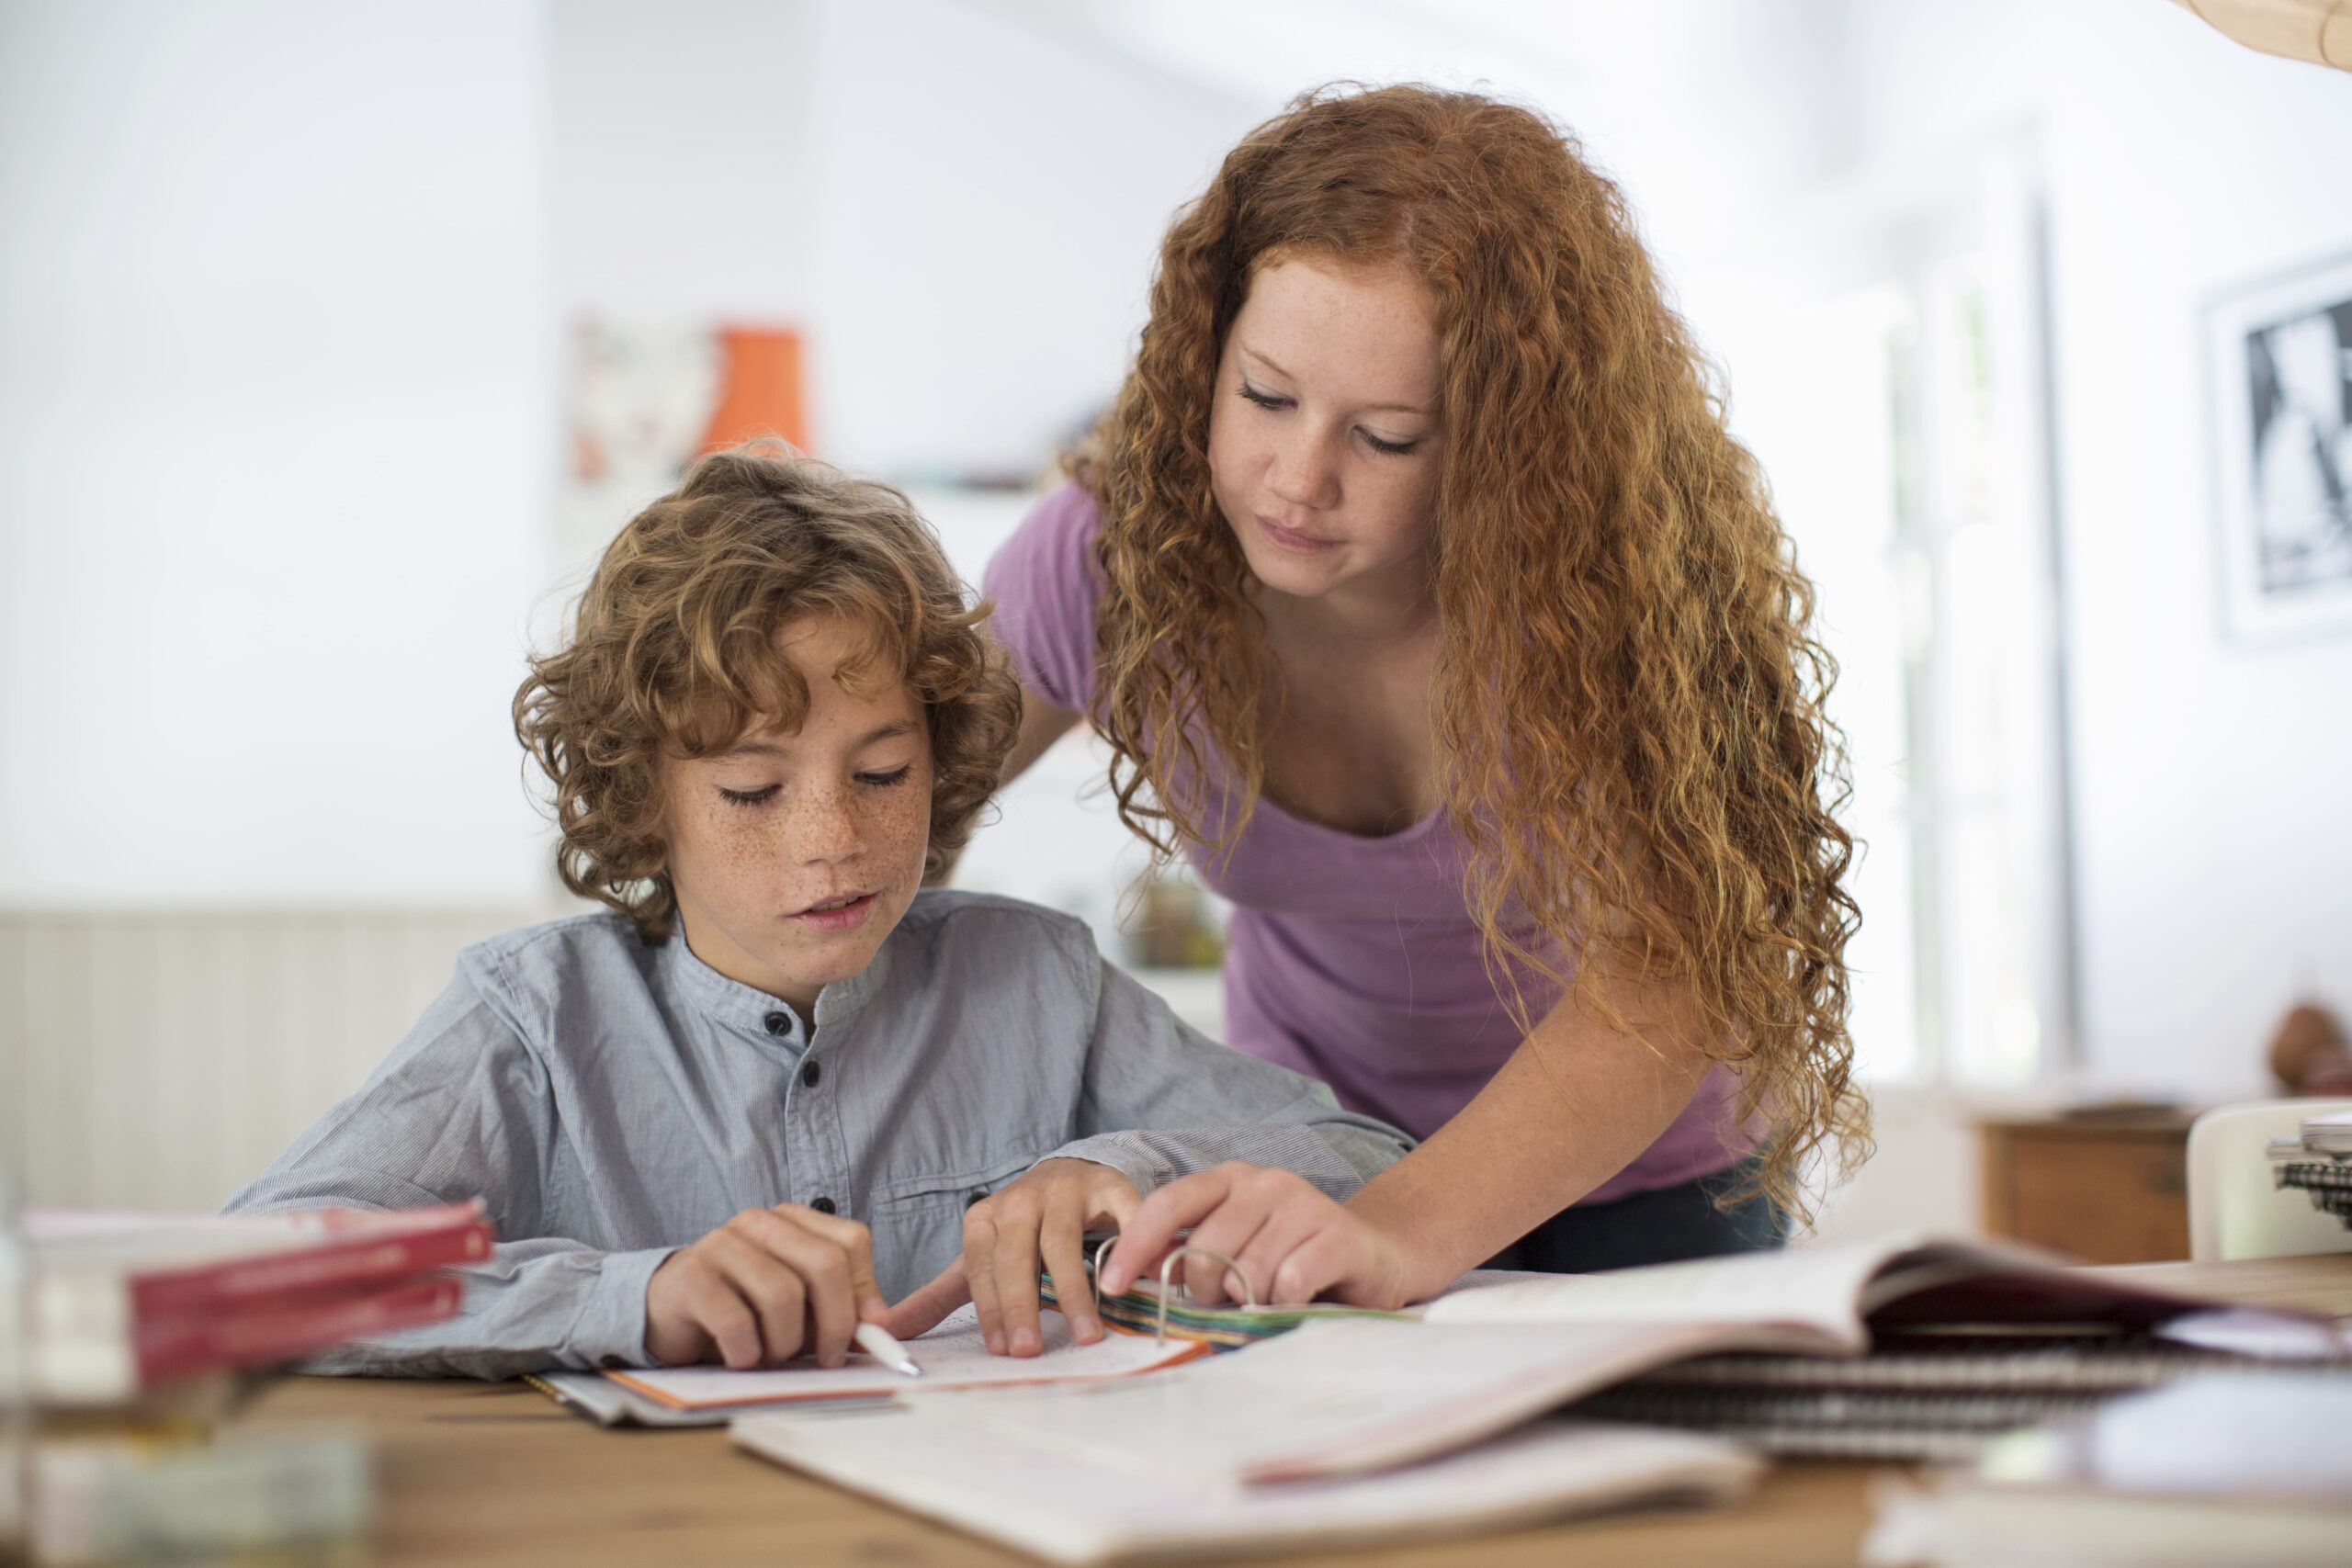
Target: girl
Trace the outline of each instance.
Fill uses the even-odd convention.
[[[1063,490],[1044,502],[992,564],[988,584],[1028,697],[1015,773],[1083,715],[1108,742],[1121,815],[1164,856],[1181,849],[1235,906],[1226,975],[1232,1044],[1330,1082],[1342,1100],[1429,1140],[1343,1207],[1280,1175],[1214,1170],[1160,1190],[1128,1226],[1102,1283],[1123,1289],[1180,1228],[1238,1258],[1261,1296],[1390,1305],[1430,1293],[1482,1261],[1580,1270],[1774,1244],[1783,1216],[1805,1214],[1799,1168],[1817,1152],[1840,1165],[1867,1152],[1846,1031],[1849,838],[1831,816],[1842,750],[1819,705],[1835,669],[1808,629],[1812,601],[1750,456],[1730,438],[1684,327],[1668,310],[1618,192],[1537,115],[1483,96],[1405,86],[1312,95],[1244,140],[1165,238],[1136,364]],[[1191,1261],[1187,1283],[1215,1301],[1221,1270]]]

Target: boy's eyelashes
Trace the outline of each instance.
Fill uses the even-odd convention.
[[[1294,406],[1295,400],[1259,389],[1244,378],[1239,383],[1238,393],[1243,400],[1261,408],[1275,411],[1284,410]],[[1358,427],[1357,433],[1373,450],[1387,455],[1402,456],[1410,454],[1419,444],[1418,438],[1399,442],[1385,439],[1363,427]]]
[[[781,784],[771,784],[755,789],[739,790],[723,786],[718,787],[718,795],[730,804],[744,807],[755,807],[768,803],[779,795],[782,788]],[[864,772],[854,775],[855,783],[867,787],[887,788],[904,783],[911,775],[912,766],[910,762],[894,770]]]

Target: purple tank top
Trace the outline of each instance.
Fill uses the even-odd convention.
[[[1342,1104],[1425,1137],[1456,1113],[1489,1080],[1521,1038],[1485,965],[1479,931],[1464,903],[1464,851],[1442,810],[1393,836],[1367,838],[1306,820],[1261,797],[1231,856],[1220,863],[1187,846],[1204,880],[1234,905],[1224,971],[1230,1044],[1329,1083]],[[1100,581],[1091,550],[1101,520],[1092,498],[1073,483],[1045,498],[989,564],[984,589],[998,607],[991,625],[1029,688],[1062,707],[1085,711],[1095,694],[1094,629]],[[1741,1158],[1753,1140],[1733,1131],[1735,1082],[1720,1066],[1709,1074],[1684,1111],[1647,1150],[1582,1200],[1589,1203],[1689,1181]],[[1540,1017],[1554,998],[1539,979],[1527,987],[1528,1006]]]

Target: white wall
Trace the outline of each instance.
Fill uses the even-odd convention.
[[[1589,157],[1627,191],[1653,251],[1671,274],[1686,259],[1767,212],[1842,146],[1848,131],[1843,0],[1288,0],[1277,6],[1244,0],[979,0],[989,11],[1031,17],[1127,60],[1143,61],[1239,98],[1252,110],[1235,132],[1277,111],[1297,93],[1330,81],[1416,82],[1492,93],[1541,108],[1576,134]],[[1120,109],[1118,152],[1125,155],[1130,115]]]
[[[2212,291],[2352,248],[2352,76],[2245,51],[2175,7],[2137,0],[1983,0],[1966,6],[1852,6],[1857,152],[1890,164],[2033,123],[2047,154],[2057,438],[2086,1066],[2106,1080],[2220,1095],[2260,1089],[2259,1047],[2302,983],[2352,1005],[2352,635],[2299,646],[2251,648],[2225,643],[2219,626],[2211,439],[2204,407],[2199,307]]]
[[[810,313],[816,231],[818,20],[808,6],[757,0],[683,0],[654,9],[630,0],[562,0],[547,18],[551,107],[548,180],[554,285],[561,309],[621,308],[664,313],[713,312],[760,320],[797,321]]]
[[[826,453],[852,465],[898,473],[1005,467],[1048,456],[1114,393],[1144,318],[1148,276],[1159,238],[1178,205],[1197,194],[1226,149],[1261,115],[1258,107],[1076,40],[1011,11],[939,0],[824,4],[815,159],[822,173],[814,283],[823,307],[815,325],[817,415]]]
[[[541,576],[549,410],[541,288],[542,40],[537,6],[514,0],[320,6],[299,0],[223,0],[199,6],[106,0],[0,7],[0,901],[14,905],[518,899],[542,883],[537,826],[514,784],[516,752],[505,723],[527,602]]]

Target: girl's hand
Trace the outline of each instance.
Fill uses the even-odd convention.
[[[645,1349],[657,1363],[673,1365],[718,1359],[735,1370],[780,1365],[806,1349],[828,1368],[842,1366],[860,1317],[878,1320],[888,1309],[873,1273],[870,1234],[865,1225],[796,1204],[747,1210],[663,1260],[647,1282]]]
[[[1144,1201],[1104,1262],[1100,1283],[1105,1293],[1116,1294],[1154,1271],[1188,1226],[1192,1233],[1184,1244],[1222,1253],[1238,1262],[1261,1304],[1304,1304],[1320,1296],[1354,1305],[1387,1309],[1407,1304],[1408,1260],[1400,1243],[1291,1172],[1233,1162],[1183,1178],[1159,1189]],[[1192,1254],[1180,1259],[1178,1277],[1194,1298],[1207,1303],[1240,1299],[1241,1282],[1211,1259]]]
[[[907,1339],[926,1332],[967,1300],[974,1303],[990,1353],[1034,1357],[1043,1349],[1037,1278],[1041,1262],[1049,1275],[1060,1308],[1080,1344],[1094,1343],[1103,1336],[1088,1278],[1083,1237],[1090,1228],[1124,1228],[1140,1202],[1133,1185],[1114,1168],[1088,1160],[1060,1157],[1043,1161],[1012,1183],[965,1211],[963,1255],[956,1262],[890,1310],[882,1322],[894,1336]]]

